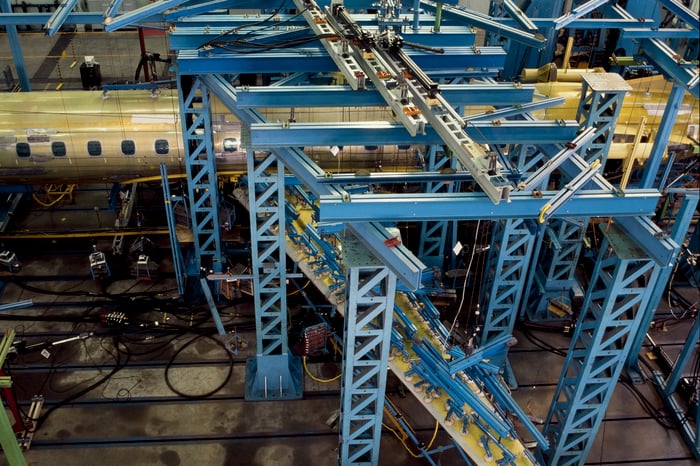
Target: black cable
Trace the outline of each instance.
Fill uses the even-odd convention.
[[[52,406],[42,415],[35,419],[28,419],[31,421],[36,421],[35,425],[31,432],[37,431],[43,424],[46,420],[55,410],[68,404],[93,390],[108,380],[114,375],[126,366],[130,358],[128,353],[125,361],[121,362],[121,352],[117,352],[116,363],[115,367],[107,374],[103,377],[87,387],[71,395]],[[119,343],[117,337],[114,338],[116,347]]]
[[[234,361],[232,353],[226,349],[225,345],[213,336],[201,334],[196,336],[181,346],[173,355],[166,366],[164,375],[165,383],[171,391],[181,397],[189,399],[204,399],[212,396],[221,390],[229,381],[232,375]],[[191,394],[185,393],[175,388],[171,382],[169,375],[171,367],[172,367],[178,355],[185,349],[201,338],[207,338],[213,341],[219,346],[223,348],[229,360],[228,369],[228,373],[220,385],[209,391],[201,394]]]

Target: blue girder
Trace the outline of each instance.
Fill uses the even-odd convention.
[[[354,145],[361,141],[363,145],[393,145],[416,144],[434,145],[443,143],[441,136],[431,127],[427,127],[425,133],[411,136],[400,123],[381,121],[366,121],[362,122],[318,123],[268,123],[251,125],[251,148],[260,148],[326,146],[345,146]],[[544,120],[536,121],[499,120],[495,121],[469,121],[464,130],[478,144],[504,144],[516,141],[523,143],[542,144],[553,143],[573,139],[579,126],[575,121],[554,121]]]
[[[77,0],[63,0],[58,6],[44,26],[45,31],[48,36],[54,36],[60,29],[62,27],[71,11],[77,3]]]
[[[304,47],[286,51],[267,52],[263,54],[243,54],[227,53],[213,50],[201,52],[196,50],[180,50],[177,56],[179,72],[187,74],[229,73],[233,70],[245,70],[249,72],[272,73],[307,72],[335,72],[338,68],[322,47]],[[416,51],[407,51],[408,55],[423,69],[427,72],[442,70],[447,70],[458,76],[470,68],[478,70],[497,70],[502,68],[505,61],[505,53],[501,47],[481,47],[477,50],[469,47],[446,47],[444,54]]]
[[[489,198],[484,193],[428,194],[406,194],[401,196],[380,194],[358,194],[345,199],[335,195],[328,196],[322,195],[320,199],[321,207],[319,220],[325,222],[363,222],[381,218],[392,221],[455,220],[501,219],[518,218],[538,218],[543,206],[558,193],[544,190],[541,198],[533,196],[532,192],[512,192],[510,203],[504,203],[496,208],[489,204]],[[554,213],[554,217],[577,217],[600,216],[602,211],[607,216],[649,215],[653,213],[660,194],[655,190],[638,190],[626,193],[624,197],[611,191],[591,190],[582,191],[568,202],[565,207]]]
[[[308,86],[258,87],[240,88],[238,95],[238,108],[313,107],[364,106],[384,106],[385,102],[379,93],[371,88],[361,92],[355,92],[348,86]],[[461,105],[465,106],[478,105],[511,106],[525,104],[532,101],[535,89],[533,85],[526,84],[502,83],[490,84],[470,83],[440,85],[441,94],[454,105]]]

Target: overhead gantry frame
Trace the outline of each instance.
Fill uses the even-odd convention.
[[[384,219],[425,220],[467,218],[501,218],[509,222],[525,218],[540,219],[544,205],[561,197],[561,193],[544,193],[541,199],[532,198],[531,191],[509,193],[510,204],[493,205],[494,197],[482,193],[437,195],[398,199],[380,205],[381,196],[349,196],[331,182],[300,150],[288,148],[303,145],[292,137],[286,145],[271,149],[314,194],[321,197],[321,219],[349,222],[347,228],[355,233],[381,262],[412,287],[420,283],[421,265],[405,248],[388,248],[380,246],[388,237],[385,229],[375,223],[364,223],[380,218]],[[311,49],[302,64],[296,57],[232,57],[210,52],[181,50],[179,54],[179,81],[193,76],[195,92],[181,85],[183,125],[188,152],[188,164],[196,168],[189,173],[189,181],[201,191],[189,194],[199,212],[193,217],[201,234],[199,257],[212,262],[212,270],[220,260],[220,251],[208,247],[219,243],[208,236],[210,228],[218,230],[218,222],[211,211],[216,209],[216,189],[210,182],[215,179],[215,167],[211,167],[213,152],[205,140],[212,134],[206,111],[199,107],[200,95],[205,103],[209,91],[216,93],[245,125],[266,123],[257,113],[238,107],[237,93],[219,73],[229,73],[231,69],[250,70],[260,65],[260,71],[296,71],[286,65],[329,71],[333,65],[327,57]],[[562,378],[558,393],[562,394],[552,407],[551,418],[561,419],[561,429],[550,422],[547,430],[556,440],[553,449],[546,452],[553,465],[559,461],[574,464],[582,462],[599,419],[604,412],[607,398],[617,374],[610,372],[611,360],[625,359],[626,346],[614,354],[606,354],[612,340],[608,337],[587,343],[582,333],[578,337],[581,344],[589,344],[593,365],[590,385],[576,372]],[[658,268],[671,263],[673,243],[654,236],[658,233],[648,221],[639,218],[631,220],[620,219],[619,224],[627,232],[618,237],[623,250],[628,243],[635,250],[634,263],[617,248],[618,257],[599,257],[596,279],[603,283],[610,274],[627,281],[647,270],[659,277]],[[639,189],[629,190],[622,199],[612,187],[597,176],[592,176],[592,188],[587,187],[566,201],[566,213],[552,212],[552,217],[583,217],[593,215],[646,215],[653,211],[659,191]],[[651,301],[647,290],[616,289],[607,295],[602,285],[592,289],[587,297],[587,327],[596,335],[609,335],[609,324],[622,329],[621,334],[630,335],[639,329],[638,312],[634,317],[620,320],[618,301],[630,299],[646,305]],[[673,63],[659,45],[651,41],[644,46],[662,69],[696,95],[698,74],[679,63]],[[587,10],[581,7],[573,16],[546,23],[530,18],[533,25],[551,24],[552,30],[585,22],[589,27],[594,23],[583,17]],[[143,20],[163,13],[171,19],[178,13],[164,12],[163,5],[171,6],[185,2],[160,2],[134,14],[130,20]],[[520,42],[540,47],[543,39],[530,31],[521,35],[501,27],[499,34],[509,34]],[[587,168],[587,163],[574,157],[561,166],[573,179]],[[496,54],[476,54],[473,49],[468,54],[473,63],[484,63],[488,73],[493,72]],[[439,63],[443,67],[448,61],[423,55],[415,58],[415,63]],[[517,15],[521,26],[531,24],[511,5],[506,5],[505,11],[511,15]],[[572,346],[567,370],[583,356]],[[631,234],[641,237],[646,249],[628,242]],[[443,101],[440,110],[451,114],[448,101]],[[618,12],[622,22],[630,25],[633,20]],[[402,212],[396,209],[397,205],[405,207],[407,202],[413,207]],[[347,399],[352,400],[353,384],[348,386]],[[361,331],[361,325],[356,317],[354,330]],[[607,2],[591,2],[586,7],[601,5]],[[609,235],[608,242],[613,242],[617,231]],[[257,331],[264,334],[262,318]],[[380,355],[379,368],[387,366]],[[111,30],[119,26],[121,22],[112,22]],[[487,26],[498,31],[496,22]],[[431,105],[420,108],[426,114]],[[263,266],[259,254],[256,266]],[[488,316],[496,323],[498,315]],[[416,94],[426,98],[425,90]],[[352,374],[346,374],[347,381],[352,380]],[[377,380],[376,388],[381,388],[381,380]],[[426,205],[435,210],[425,212]],[[378,424],[375,417],[372,429]],[[382,334],[388,333],[385,325]]]

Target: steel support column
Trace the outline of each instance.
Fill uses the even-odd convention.
[[[421,222],[421,231],[418,256],[421,261],[430,266],[444,267],[443,260],[445,253],[445,247],[450,225],[454,226],[456,221],[429,221]],[[425,171],[450,171],[454,170],[454,159],[447,158],[439,145],[430,145],[429,150],[427,164]],[[450,193],[455,192],[455,186],[459,184],[454,182],[427,182],[425,192],[429,193],[446,192]]]
[[[562,373],[543,430],[552,443],[552,448],[545,454],[548,465],[582,465],[590,450],[622,369],[623,363],[631,347],[632,337],[638,329],[643,313],[638,309],[644,309],[658,280],[661,267],[623,230],[614,223],[601,228],[604,238],[584,301],[583,309],[570,346]]]
[[[256,356],[247,360],[245,399],[253,400],[278,399],[293,399],[302,397],[302,380],[300,358],[291,356],[288,351],[287,328],[286,279],[286,239],[284,167],[281,160],[271,154],[258,164],[253,151],[248,149],[248,185],[253,285],[256,325]]]
[[[553,219],[545,226],[539,239],[542,245],[536,267],[533,271],[534,275],[527,306],[527,312],[530,319],[537,321],[567,317],[562,314],[573,312],[572,301],[583,296],[583,292],[575,277],[575,271],[579,258],[588,221],[588,217],[584,219]]]
[[[512,334],[523,294],[524,286],[532,253],[535,236],[531,230],[537,228],[532,220],[516,219],[493,221],[493,232],[489,254],[480,307],[484,316],[483,330],[481,336],[481,346],[485,345],[499,337]]]
[[[341,391],[340,440],[340,452],[339,465],[344,466],[359,465],[378,466],[382,422],[392,325],[396,277],[389,269],[374,259],[361,247],[350,247],[346,243],[344,253],[349,270],[347,278],[343,362],[343,374]]]
[[[218,186],[215,157],[213,149],[209,92],[200,79],[179,75],[178,88],[186,162],[187,183],[196,259],[201,267],[216,272],[222,272],[222,262],[220,228],[218,209]]]
[[[30,80],[27,71],[16,24],[6,24],[5,27],[8,38],[13,59],[20,83],[22,91],[27,92],[31,91]],[[0,0],[0,12],[5,13],[12,13],[12,7],[9,0]]]
[[[175,196],[171,195],[168,179],[167,164],[161,162],[160,168],[166,215],[170,240],[173,264],[178,290],[179,296],[183,296],[185,292],[186,278],[186,270],[185,263],[177,236],[174,206],[173,202],[182,201],[182,196]]]
[[[669,138],[673,130],[674,125],[682,104],[686,91],[685,87],[677,82],[673,82],[662,118],[657,131],[649,158],[645,164],[640,186],[643,188],[649,188],[654,187],[659,171],[662,159],[666,151]],[[660,190],[664,187],[658,186]]]
[[[601,164],[604,169],[613,137],[617,119],[621,110],[625,94],[633,88],[619,75],[614,73],[582,73],[583,81],[580,100],[576,118],[579,122],[582,128],[592,127],[596,129],[596,135],[580,150],[580,154],[589,164],[599,159]]]

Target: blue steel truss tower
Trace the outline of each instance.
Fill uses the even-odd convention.
[[[421,231],[418,256],[421,261],[427,265],[436,265],[442,268],[444,265],[442,260],[445,254],[449,228],[452,225],[453,232],[456,228],[456,222],[440,221],[427,221],[421,223]],[[435,145],[431,145],[428,149],[428,157],[426,171],[441,171],[454,169],[455,159],[446,157],[441,146]],[[439,182],[428,182],[426,185],[426,192],[434,193],[441,192],[455,192],[457,183],[453,182],[449,183]]]
[[[222,272],[222,260],[219,215],[218,210],[218,186],[215,156],[213,148],[209,94],[207,87],[197,78],[185,75],[178,75],[178,89],[186,162],[187,182],[195,250],[195,260],[199,262],[199,267],[216,272]]]
[[[286,241],[284,165],[275,155],[270,154],[258,164],[253,150],[247,150],[249,207],[251,231],[251,247],[256,326],[256,356],[247,360],[246,387],[246,399],[256,400],[273,399],[293,399],[302,397],[301,365],[298,357],[291,356],[288,351],[286,285]]]
[[[557,466],[583,464],[593,443],[627,356],[632,345],[633,337],[643,317],[643,313],[657,283],[662,267],[666,265],[657,263],[629,233],[615,223],[600,226],[604,238],[584,301],[583,308],[578,322],[546,421],[543,433],[548,436],[552,446],[549,452],[545,452],[548,465]]]
[[[493,222],[493,231],[486,272],[483,284],[480,307],[484,320],[480,341],[481,345],[485,345],[499,337],[511,335],[517,318],[532,255],[536,227],[533,221],[528,219],[508,219]]]
[[[581,298],[583,293],[575,277],[576,269],[583,245],[589,218],[562,218],[550,220],[540,236],[540,253],[528,303],[528,313],[531,319],[536,320],[567,317],[567,313],[573,313],[571,298]],[[577,119],[582,129],[594,128],[595,133],[589,141],[576,149],[589,165],[597,161],[604,167],[614,134],[614,130],[626,93],[632,88],[619,75],[612,73],[584,73],[580,100],[577,112]],[[559,313],[552,315],[551,310]]]
[[[392,320],[397,276],[357,244],[345,244],[344,258],[347,268],[346,302],[344,330],[343,376],[341,386],[340,443],[340,466],[358,465],[369,466],[378,465],[386,383],[392,328]]]

